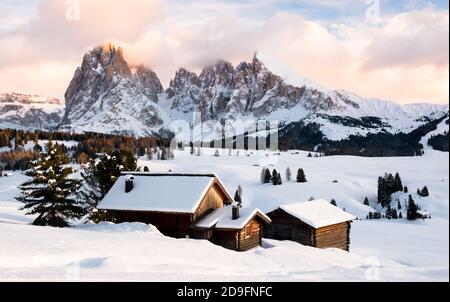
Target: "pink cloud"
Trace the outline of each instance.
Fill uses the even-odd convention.
[[[376,28],[367,24],[336,24],[331,27],[290,13],[279,13],[267,19],[251,19],[237,16],[236,5],[221,3],[224,8],[219,16],[199,13],[198,5],[173,7],[163,5],[158,1],[137,0],[117,2],[112,6],[108,0],[81,0],[80,21],[70,22],[66,19],[64,1],[54,0],[44,0],[39,10],[39,18],[0,40],[0,91],[12,91],[22,87],[22,91],[33,93],[44,93],[62,90],[55,96],[62,96],[70,78],[68,65],[72,68],[71,74],[80,63],[83,53],[92,47],[107,41],[112,41],[122,46],[129,61],[136,64],[142,63],[155,70],[166,86],[180,66],[198,72],[206,65],[214,63],[217,59],[226,59],[237,65],[240,61],[251,59],[254,51],[258,51],[298,73],[325,86],[353,91],[359,95],[409,102],[421,101],[448,102],[448,12],[426,10],[398,15],[385,20]],[[22,85],[17,85],[18,76],[8,78],[8,73],[15,70],[17,76],[20,65],[27,71],[34,70],[56,74],[60,73],[66,84],[56,79],[55,89],[50,88],[50,84],[26,72],[22,73]],[[191,15],[197,16],[192,20],[185,17]],[[50,71],[49,66],[54,66],[54,72]]]

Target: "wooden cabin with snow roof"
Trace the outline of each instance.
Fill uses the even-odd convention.
[[[271,222],[269,218],[263,213],[256,209],[242,209],[236,205],[232,206],[233,199],[218,178],[212,174],[161,174],[139,173],[123,173],[99,205],[97,209],[106,211],[112,215],[116,223],[131,222],[138,222],[154,225],[164,235],[177,238],[184,238],[205,239],[229,249],[244,251],[260,245],[262,236],[262,224]]]
[[[315,201],[302,202],[284,205],[267,214],[272,222],[270,225],[265,225],[263,229],[263,237],[278,240],[288,240],[295,241],[304,245],[320,248],[338,248],[346,251],[350,251],[350,238],[351,222],[356,218],[352,215],[344,211],[324,200],[313,200]]]

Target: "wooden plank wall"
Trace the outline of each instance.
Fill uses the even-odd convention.
[[[241,251],[247,251],[251,249],[261,245],[262,235],[262,226],[260,222],[255,218],[249,222],[248,226],[250,226],[252,231],[249,238],[246,238],[244,229],[239,232],[239,239],[238,250]]]

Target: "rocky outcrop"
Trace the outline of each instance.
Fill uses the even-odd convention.
[[[35,95],[20,94],[16,93],[9,94],[0,94],[0,127],[5,128],[36,129],[49,130],[57,127],[61,120],[64,110],[64,103],[57,99]]]

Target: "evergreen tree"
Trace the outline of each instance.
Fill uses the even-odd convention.
[[[64,227],[70,226],[68,220],[73,219],[78,219],[87,213],[84,206],[78,202],[76,197],[81,184],[81,180],[70,179],[69,176],[75,172],[71,167],[65,166],[69,163],[69,159],[60,147],[55,146],[49,140],[46,153],[42,154],[40,159],[32,163],[32,168],[26,172],[26,175],[33,178],[20,186],[21,193],[16,199],[24,204],[21,209],[27,211],[27,215],[39,215],[32,224],[41,226]]]
[[[241,185],[238,185],[238,190],[237,188],[240,197],[244,196],[243,195],[243,189]]]
[[[402,209],[402,206],[399,199],[398,202],[397,209],[400,210]]]
[[[276,169],[274,169],[272,175],[272,181],[273,185],[278,185],[279,183],[279,178],[278,180],[279,175]]]
[[[422,194],[420,189],[417,189],[417,193],[416,191],[417,195],[421,196],[421,194]]]
[[[335,206],[337,207],[337,203],[335,199],[332,199],[330,203]]]
[[[311,152],[308,153],[308,158],[312,158],[313,157]]]
[[[407,186],[404,186],[404,190],[403,191],[404,193],[408,193],[409,190]]]
[[[305,174],[303,169],[299,169],[297,175],[297,182],[300,183],[306,183],[307,181]]]
[[[388,176],[384,177],[379,177],[378,182],[378,201],[380,205],[384,208],[391,203],[391,193],[389,189],[389,185],[387,181],[388,177]]]
[[[266,183],[265,179],[266,171],[268,169],[264,168],[261,170],[260,177],[260,183],[262,184]]]
[[[402,181],[400,176],[398,172],[397,174],[396,172],[394,180],[395,186],[395,192],[402,192],[404,188],[403,187]]]
[[[286,177],[286,181],[289,182],[292,180],[292,173],[290,168],[289,166],[286,170],[285,177]]]
[[[369,212],[368,217],[368,219],[371,219],[369,220],[373,219],[373,213],[371,212]]]
[[[94,211],[98,204],[105,196],[120,176],[123,171],[135,171],[137,167],[136,159],[132,153],[127,151],[114,151],[111,155],[105,154],[96,159],[91,159],[90,162],[89,167],[81,174],[84,180],[84,188],[80,194],[80,198],[88,207],[89,211],[91,214],[90,219],[96,222],[103,220],[108,219],[107,214],[101,211]]]
[[[421,192],[420,196],[424,197],[428,197],[429,195],[429,191],[426,185],[421,191]]]
[[[214,156],[217,157],[221,156],[220,155],[219,150],[215,150]]]
[[[403,215],[402,212],[399,212],[399,219],[403,219]]]
[[[241,196],[239,192],[239,191],[238,189],[235,193],[234,199],[240,206],[242,202]]]
[[[266,184],[271,182],[272,178],[272,177],[271,173],[269,169],[266,169],[265,172],[265,177],[264,181]]]
[[[417,215],[418,207],[414,201],[412,195],[409,195],[408,205],[407,210],[407,219],[409,220],[413,220],[417,219]]]
[[[283,182],[282,179],[281,173],[278,173],[278,185],[282,185]]]
[[[364,205],[369,206],[370,206],[370,203],[368,197],[365,197],[364,201]]]

